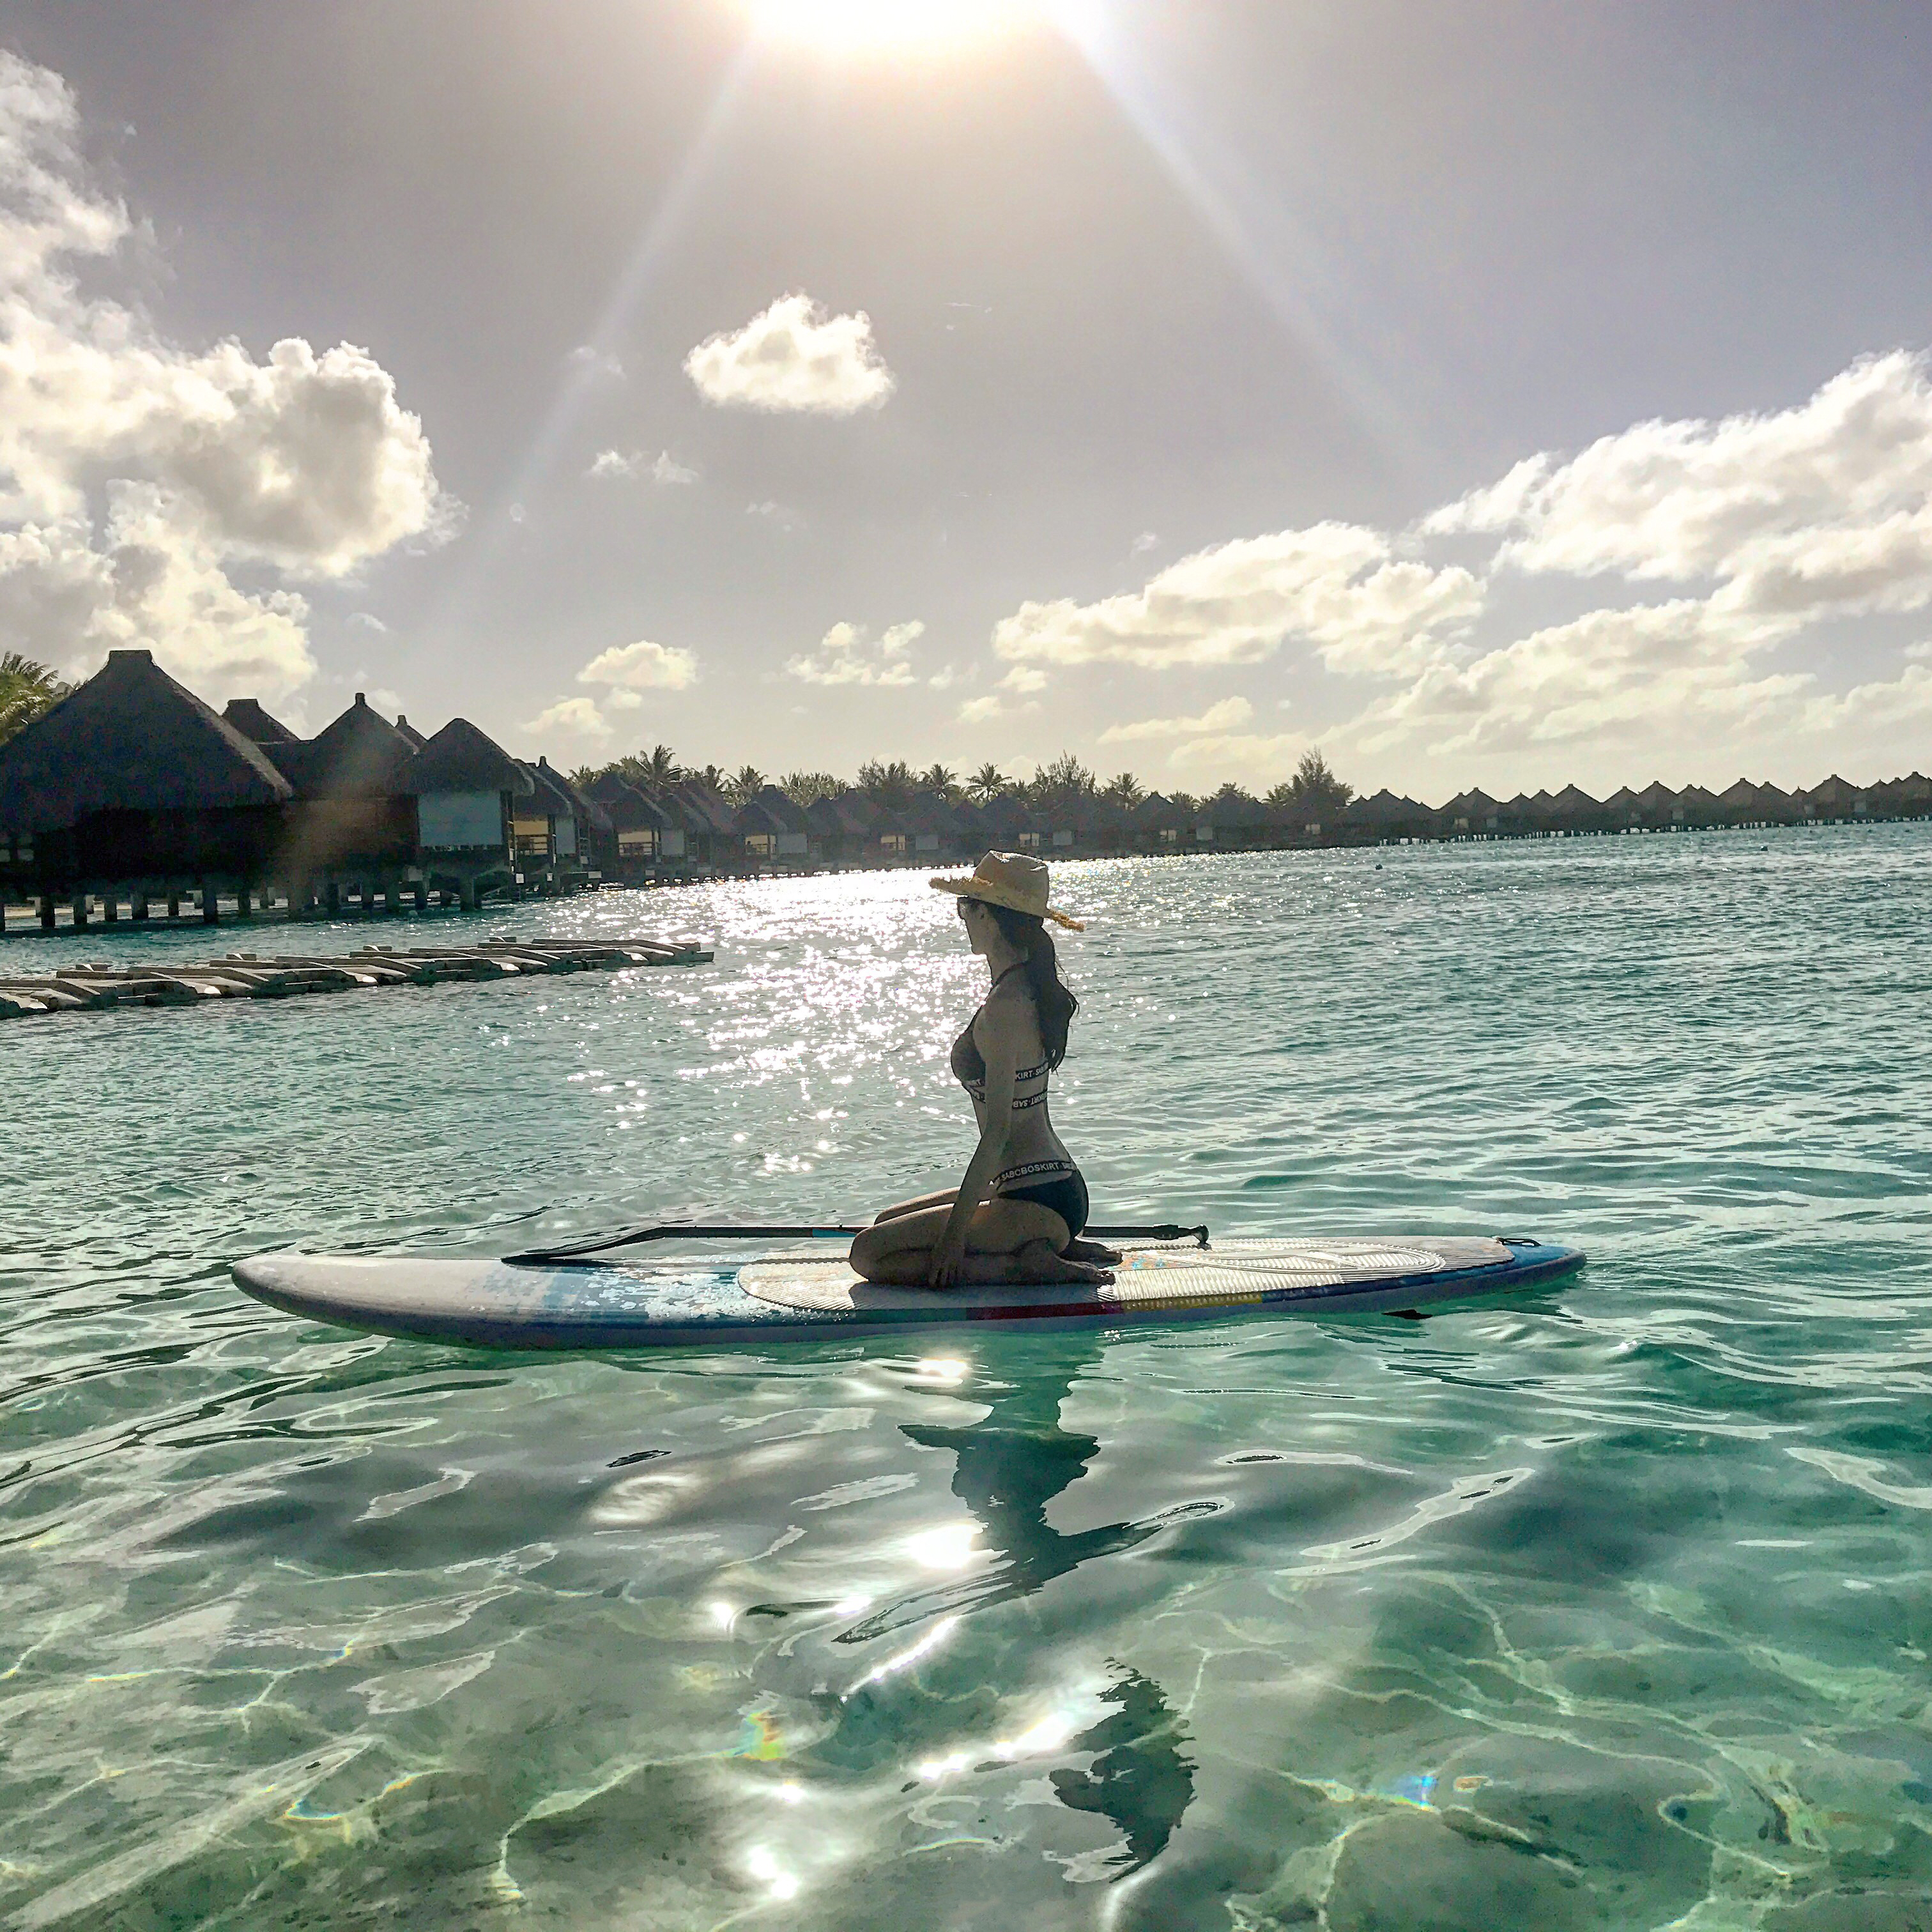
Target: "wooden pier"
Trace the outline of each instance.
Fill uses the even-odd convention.
[[[220,998],[275,998],[394,986],[427,986],[450,981],[496,980],[520,975],[709,963],[714,955],[686,944],[645,938],[566,942],[498,938],[470,946],[440,948],[364,947],[342,958],[232,953],[198,964],[82,963],[44,976],[0,976],[0,1018],[70,1011],[99,1011],[131,1006],[184,1006]]]

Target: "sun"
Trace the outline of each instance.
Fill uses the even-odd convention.
[[[1051,20],[1054,9],[1045,0],[752,0],[749,12],[762,34],[836,53],[950,47],[992,38]]]

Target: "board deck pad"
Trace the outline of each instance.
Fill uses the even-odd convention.
[[[1250,1305],[1310,1292],[1508,1263],[1513,1252],[1495,1237],[1441,1237],[1417,1240],[1364,1238],[1229,1240],[1204,1249],[1192,1241],[1126,1246],[1112,1284],[968,1285],[940,1291],[866,1283],[843,1258],[827,1258],[819,1251],[802,1250],[746,1264],[739,1271],[740,1286],[758,1299],[783,1307],[830,1312],[1010,1310],[1022,1317],[1029,1309],[1087,1303],[1098,1310]]]

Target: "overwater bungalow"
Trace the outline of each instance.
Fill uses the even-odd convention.
[[[1809,807],[1811,814],[1821,820],[1842,820],[1867,815],[1868,803],[1865,793],[1834,774],[1798,796],[1802,803]]]
[[[808,855],[823,863],[835,866],[862,863],[870,836],[871,815],[866,809],[865,794],[847,790],[821,796],[805,809]]]
[[[109,916],[117,916],[122,887],[129,889],[135,916],[145,916],[148,898],[247,890],[272,873],[284,842],[285,812],[294,788],[261,747],[159,668],[146,649],[113,650],[103,669],[0,748],[0,881],[10,893],[38,900],[43,926],[53,925],[55,897],[74,896],[77,923],[87,922],[86,896],[110,890]]]
[[[351,705],[312,740],[281,742],[263,748],[295,788],[283,860],[298,891],[310,880],[321,880],[325,893],[330,874],[352,874],[358,878],[400,874],[412,866],[418,842],[417,802],[410,782],[418,750],[357,692]]]
[[[688,868],[695,873],[708,873],[722,868],[730,869],[742,855],[742,848],[733,829],[735,810],[716,789],[700,778],[686,778],[659,795],[659,803],[681,818],[685,837],[685,858]]]
[[[761,862],[788,862],[796,866],[808,858],[810,825],[804,812],[776,785],[769,783],[736,811],[731,828],[748,858]]]
[[[661,867],[682,863],[686,854],[683,819],[662,802],[608,774],[592,788],[591,802],[606,814],[611,828],[611,871],[617,877],[634,884],[657,875]]]
[[[526,880],[534,874],[554,884],[586,881],[596,867],[596,844],[612,830],[608,813],[540,757],[535,764],[518,760],[534,787],[531,796],[514,802],[512,826],[518,871]]]
[[[1663,829],[1684,823],[1684,814],[1679,795],[1659,781],[1654,781],[1636,795],[1634,801],[1633,822],[1654,829]]]
[[[1493,832],[1498,829],[1500,808],[1498,802],[1478,788],[1457,795],[1442,808],[1440,815],[1452,834]]]
[[[1708,826],[1723,824],[1726,814],[1718,796],[1700,785],[1688,785],[1678,796],[1684,824],[1691,826]]]
[[[1416,800],[1395,794],[1384,788],[1370,796],[1354,799],[1343,808],[1340,823],[1345,830],[1373,841],[1425,836],[1432,829],[1435,814]]]

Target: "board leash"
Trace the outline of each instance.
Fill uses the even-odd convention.
[[[674,1222],[654,1225],[580,1243],[532,1249],[502,1257],[506,1264],[533,1266],[568,1263],[661,1240],[726,1240],[854,1238],[872,1224],[792,1226]],[[1081,1238],[1115,1242],[1174,1242],[1191,1238],[1202,1250],[1209,1246],[1209,1226],[1167,1223],[1149,1226],[1086,1228]]]

